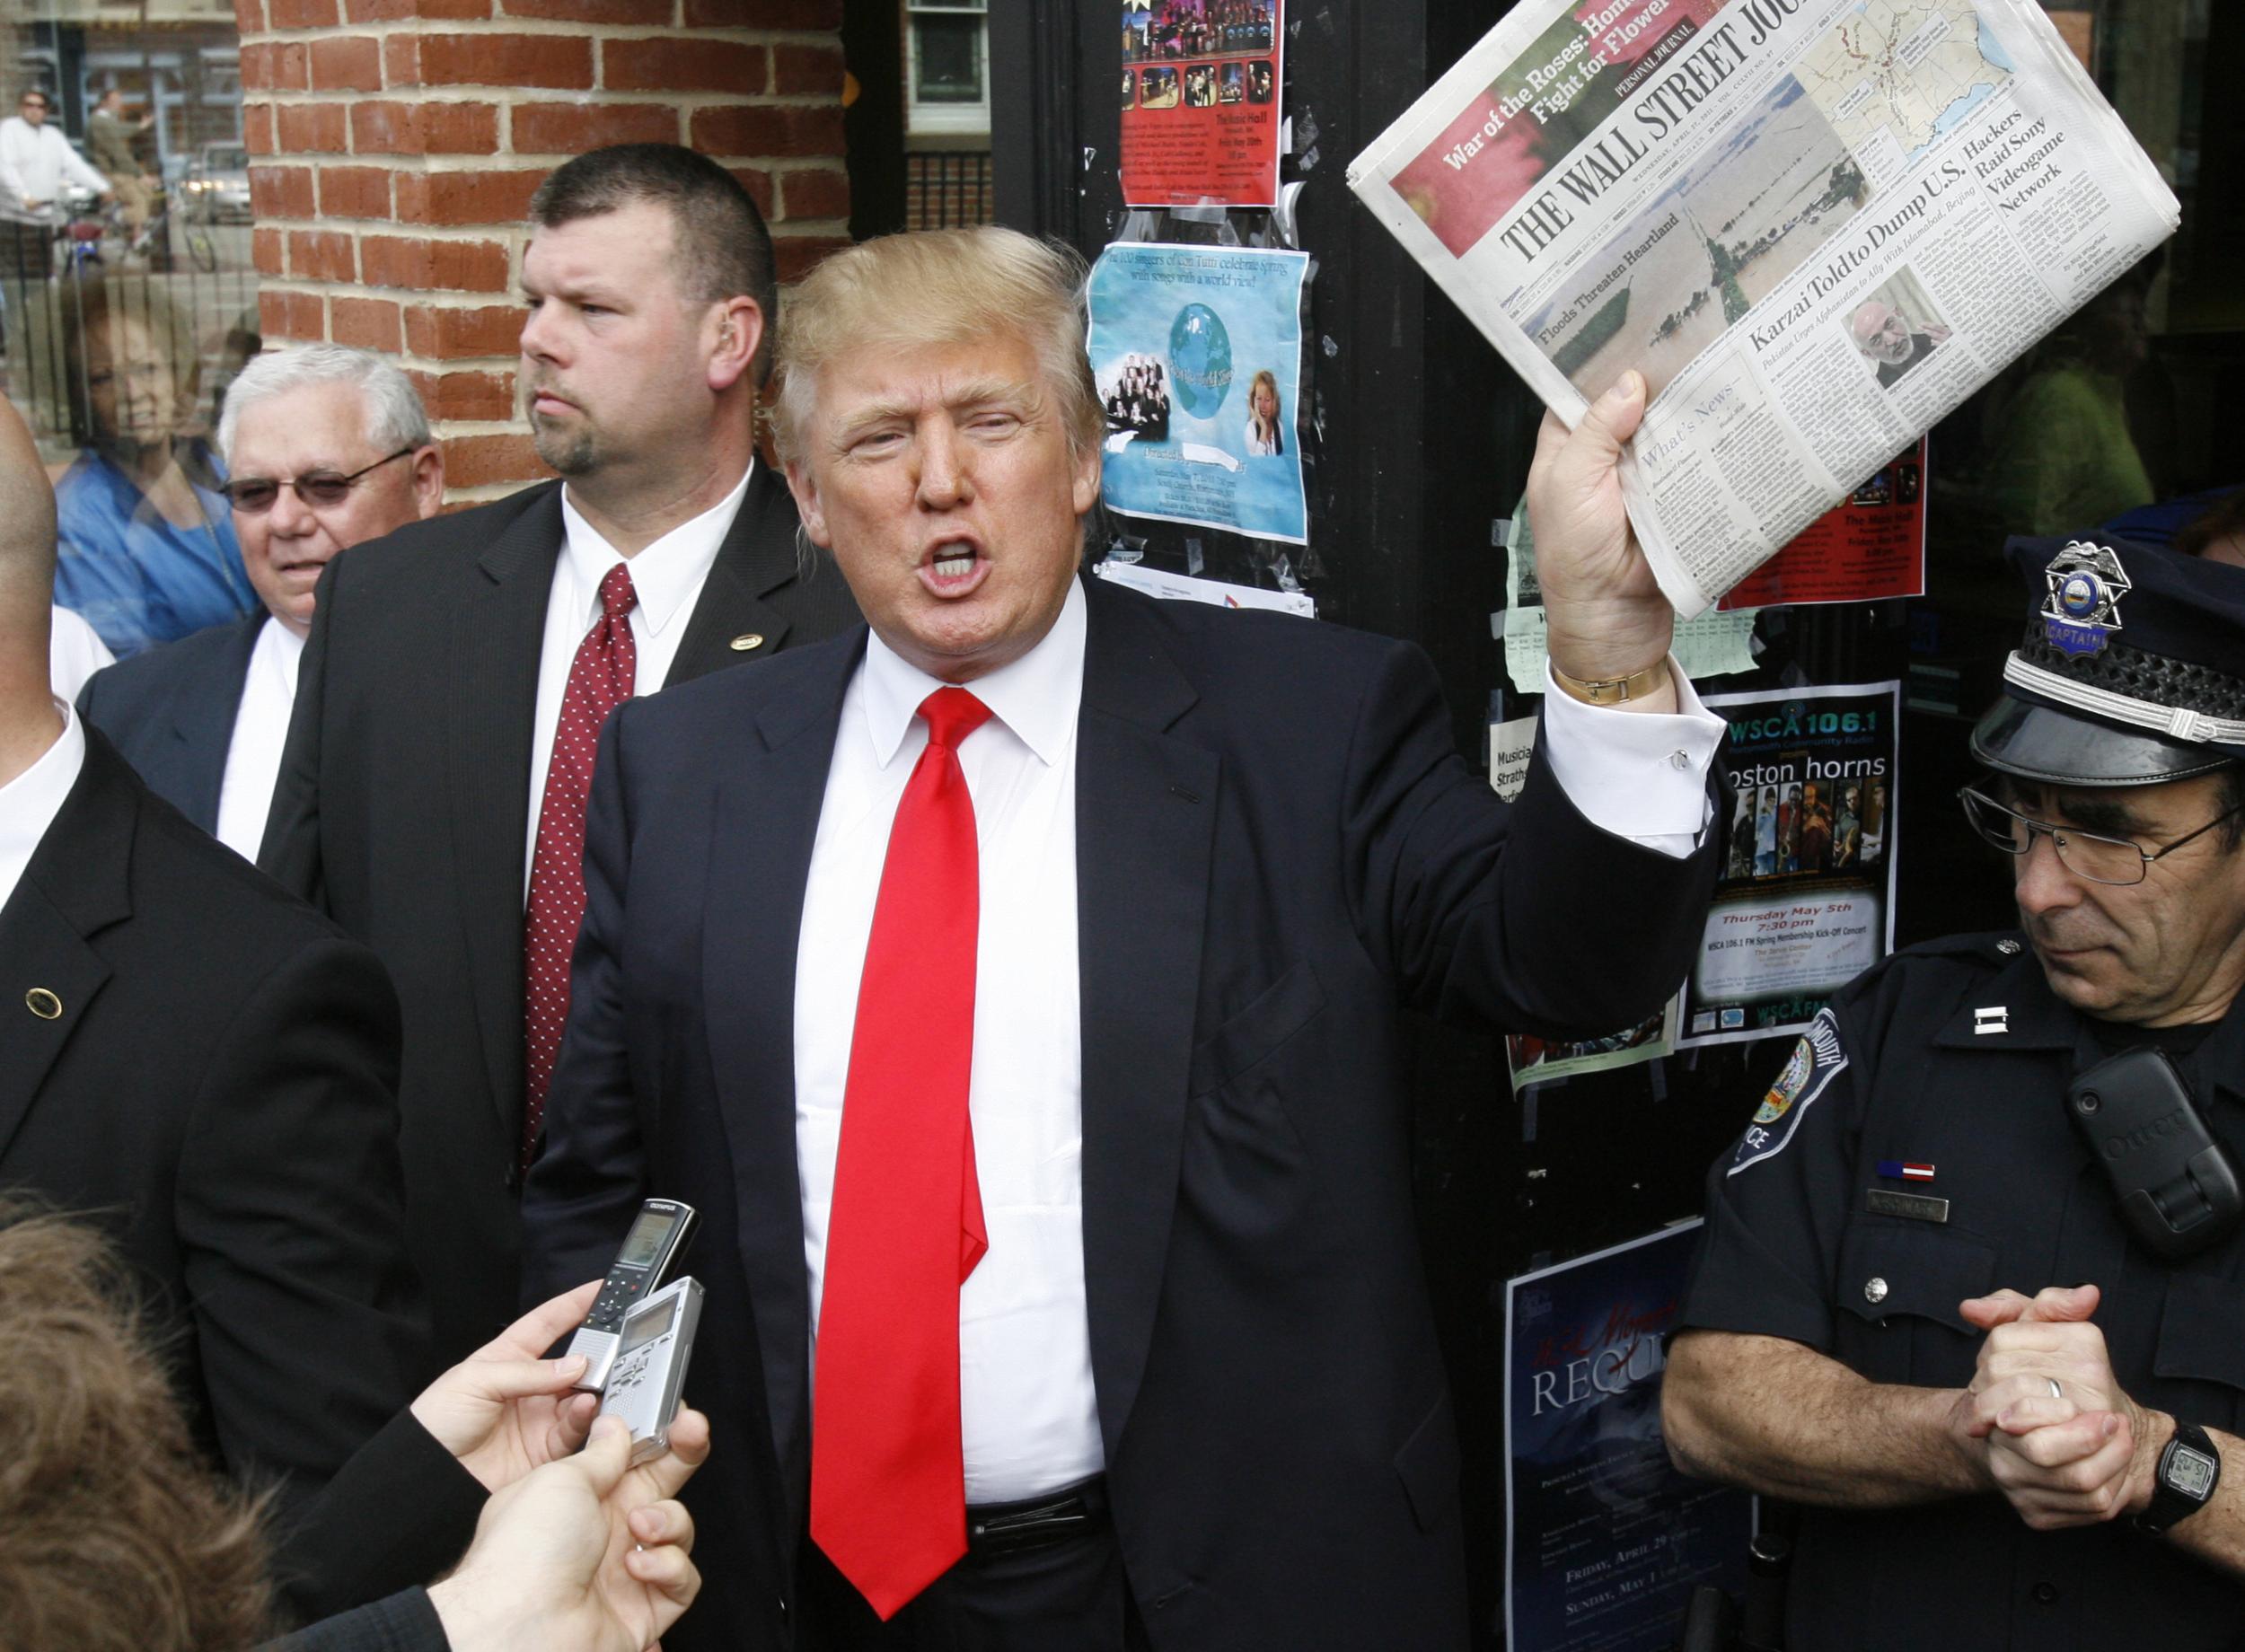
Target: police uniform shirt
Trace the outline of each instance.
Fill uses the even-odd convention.
[[[1960,1301],[2007,1287],[2030,1295],[2049,1285],[2099,1284],[2100,1326],[2120,1384],[2138,1403],[2231,1433],[2245,1433],[2245,1233],[2175,1265],[2163,1262],[2129,1239],[2109,1183],[2071,1124],[2063,1099],[2073,1075],[2106,1057],[2095,1026],[2052,994],[2032,951],[2015,936],[1958,936],[1899,953],[1845,988],[1792,1053],[1738,1145],[1712,1168],[1704,1235],[1683,1324],[1800,1341],[1876,1382],[1959,1389],[1970,1382],[1984,1336],[1959,1316]],[[2245,1585],[2126,1521],[2036,1533],[1994,1492],[1888,1510],[1804,1510],[1789,1590],[1787,1646],[1826,1652],[1912,1648],[2100,1649],[2140,1643],[2170,1652],[2245,1645]],[[2209,1127],[2241,1164],[2245,1156],[2245,1009],[2234,1006],[2223,1024],[2179,1064]]]

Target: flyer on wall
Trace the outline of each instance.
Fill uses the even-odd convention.
[[[1761,1038],[1804,1028],[1840,987],[1892,950],[1897,800],[1896,765],[1898,681],[1708,695],[1703,702],[1730,724],[1726,759],[1735,798],[1724,837],[1721,871],[1700,946],[1683,991],[1677,1048]]]
[[[1753,1501],[1745,1492],[1684,1477],[1670,1465],[1659,1419],[1665,1334],[1676,1327],[1700,1221],[1696,1220],[1509,1281],[1506,1296],[1506,1644],[1517,1652],[1665,1652],[1675,1645],[1692,1589],[1709,1583],[1738,1594],[1744,1588]]]
[[[1721,611],[1778,604],[1799,605],[1919,596],[1924,593],[1926,437],[1923,436],[1870,477],[1844,500],[1820,517],[1719,602]]]
[[[1672,998],[1663,1009],[1621,1032],[1583,1041],[1555,1041],[1527,1034],[1508,1034],[1505,1041],[1511,1090],[1515,1094],[1529,1085],[1580,1074],[1638,1065],[1664,1057],[1673,1051],[1677,1003]]]
[[[1108,507],[1131,515],[1220,528],[1257,538],[1307,543],[1307,514],[1298,436],[1302,291],[1309,260],[1307,252],[1149,243],[1119,243],[1107,247],[1091,274],[1087,348],[1105,418],[1102,485]]]
[[[1281,0],[1122,0],[1120,179],[1128,206],[1158,207],[1211,204],[1227,207],[1270,206],[1277,202],[1280,96],[1282,75]]]

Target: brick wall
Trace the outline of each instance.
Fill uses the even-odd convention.
[[[846,238],[850,193],[843,164],[841,0],[236,0],[263,333],[269,344],[327,338],[397,356],[418,384],[445,445],[452,499],[493,497],[543,473],[514,405],[524,211],[538,181],[568,156],[613,141],[684,141],[735,170],[772,224],[781,281],[792,280]]]

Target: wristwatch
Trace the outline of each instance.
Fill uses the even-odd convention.
[[[1649,666],[1623,677],[1595,680],[1579,679],[1551,663],[1552,675],[1571,696],[1588,704],[1600,706],[1617,705],[1652,695],[1671,680],[1667,655]]]
[[[2134,1518],[2137,1527],[2158,1534],[2201,1509],[2211,1500],[2220,1479],[2222,1462],[2220,1453],[2204,1429],[2177,1417],[2172,1437],[2163,1448],[2156,1467],[2154,1493],[2148,1507]]]

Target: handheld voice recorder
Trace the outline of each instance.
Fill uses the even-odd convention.
[[[696,1224],[694,1208],[674,1199],[650,1199],[644,1202],[607,1274],[590,1313],[573,1336],[567,1352],[587,1358],[587,1369],[573,1386],[578,1391],[603,1393],[628,1314],[661,1286],[670,1268],[685,1249]]]
[[[634,1465],[667,1449],[668,1430],[679,1408],[703,1298],[702,1287],[690,1276],[678,1280],[638,1303],[626,1316],[601,1405],[602,1413],[622,1418],[631,1429]]]

